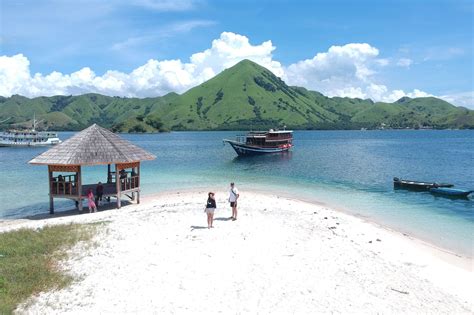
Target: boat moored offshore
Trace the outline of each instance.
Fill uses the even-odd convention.
[[[61,143],[56,132],[30,130],[26,131],[14,130],[9,130],[4,132],[0,133],[0,146],[22,147],[33,146],[53,145]]]
[[[36,126],[37,122],[35,118],[33,118],[33,128],[28,130],[8,130],[0,133],[0,147],[21,147],[38,146],[53,145],[61,143],[56,132],[46,131],[37,131]]]
[[[393,180],[394,187],[398,189],[399,189],[422,190],[427,191],[432,188],[442,187],[446,187],[449,188],[454,186],[453,184],[447,183],[425,182],[409,180],[401,179],[394,177]]]
[[[237,136],[236,140],[223,139],[224,143],[228,143],[231,145],[238,155],[253,155],[285,152],[290,150],[293,146],[292,142],[293,138],[293,131],[283,130],[275,130],[271,129],[268,131],[253,131],[249,132],[245,135]]]

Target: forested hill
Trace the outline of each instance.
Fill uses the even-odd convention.
[[[373,102],[369,100],[336,97],[330,98],[319,93],[302,88],[289,86],[268,70],[249,60],[244,60],[198,86],[191,89],[181,95],[170,93],[161,97],[139,99],[135,98],[111,97],[98,94],[86,94],[78,96],[61,96],[29,98],[17,95],[8,98],[0,97],[0,121],[4,121],[0,127],[7,128],[30,124],[34,114],[41,120],[40,128],[56,130],[79,130],[94,123],[119,131],[132,132],[150,132],[160,130],[204,130],[255,129],[278,128],[284,125],[293,129],[329,129],[392,128],[474,128],[474,111],[455,106],[438,98],[430,97],[412,99],[405,97],[393,103]]]

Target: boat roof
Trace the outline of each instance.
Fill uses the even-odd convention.
[[[251,131],[247,133],[250,134],[260,134],[262,135],[271,133],[272,134],[280,134],[289,133],[293,133],[293,131],[291,130],[275,130],[271,129],[268,131]]]
[[[37,133],[58,133],[55,131],[40,130],[24,129],[8,129],[3,131],[5,133],[24,133],[28,134]]]
[[[290,130],[271,130],[267,133],[291,133],[294,131]]]

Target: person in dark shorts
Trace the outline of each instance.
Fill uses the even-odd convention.
[[[100,203],[102,200],[104,189],[104,188],[101,182],[98,182],[98,184],[96,188],[96,193],[95,202],[97,207],[100,206]]]
[[[232,182],[230,185],[230,192],[229,199],[230,205],[232,209],[232,215],[231,219],[234,221],[237,220],[237,201],[239,197],[239,193],[237,188],[236,188],[234,183]]]
[[[207,217],[208,229],[213,228],[213,220],[214,214],[216,207],[215,195],[213,192],[209,192],[205,210]]]

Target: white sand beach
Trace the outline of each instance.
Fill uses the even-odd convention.
[[[205,190],[167,193],[146,198],[141,204],[90,214],[66,216],[42,220],[25,220],[5,221],[0,224],[0,232],[23,227],[39,227],[49,224],[81,222],[109,221],[95,238],[98,246],[87,249],[79,245],[73,249],[63,267],[79,279],[70,286],[62,290],[41,293],[20,308],[20,312],[39,314],[90,313],[161,313],[250,314],[375,313],[417,313],[468,314],[474,312],[474,282],[472,257],[463,257],[446,252],[402,234],[327,207],[272,194],[243,191],[239,206],[239,218],[235,222],[228,220],[231,211],[226,202],[227,192],[217,191],[218,208],[215,215],[215,229],[207,229],[204,207],[207,194]]]

